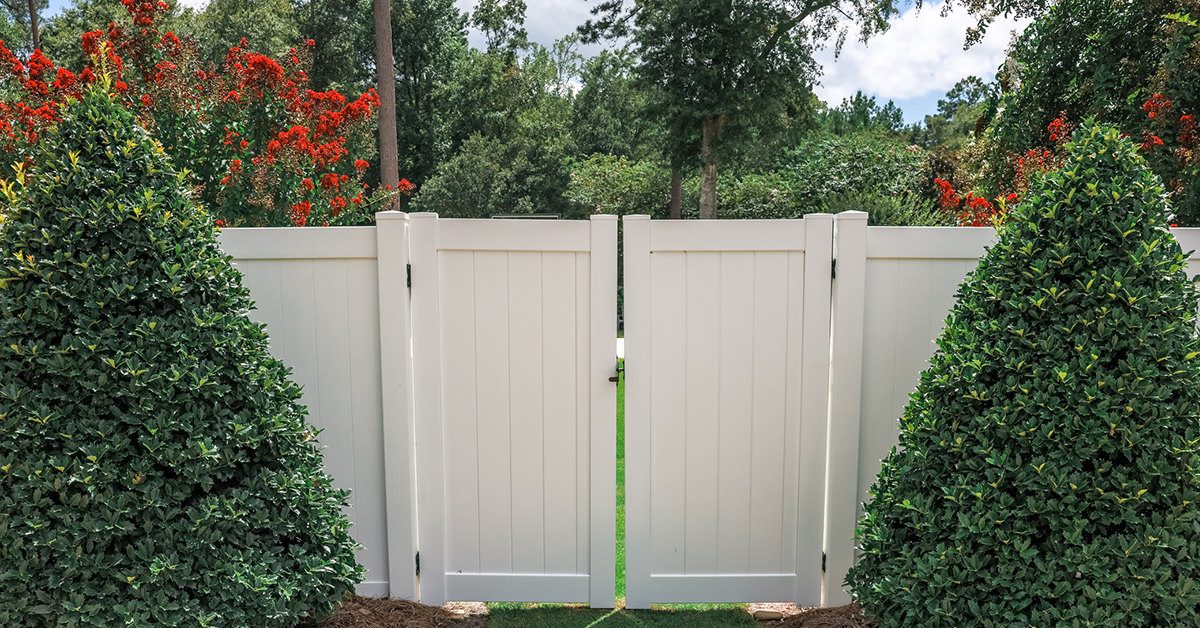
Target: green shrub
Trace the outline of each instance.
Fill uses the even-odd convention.
[[[719,179],[717,187],[719,219],[776,219],[799,218],[805,213],[819,210],[818,205],[799,200],[794,189],[795,182],[782,173],[773,171],[764,173],[749,173],[739,176],[727,175]],[[697,175],[684,181],[682,193],[683,207],[682,215],[686,218],[699,218],[700,179]]]
[[[954,215],[939,209],[933,201],[913,193],[906,193],[893,196],[872,190],[863,192],[854,191],[831,195],[825,200],[825,204],[821,211],[834,214],[846,211],[862,211],[868,213],[868,224],[874,226],[950,226],[955,225]]]
[[[568,163],[570,181],[565,195],[585,216],[594,213],[622,215],[645,214],[658,218],[668,218],[671,170],[652,162],[631,160],[626,157],[607,154],[593,154],[580,161]]]
[[[0,625],[25,627],[214,626],[233,628],[295,625],[304,616],[325,614],[361,578],[343,509],[347,493],[332,488],[287,367],[270,357],[264,327],[247,319],[251,301],[230,261],[218,248],[211,219],[196,206],[183,179],[131,115],[98,87],[66,107],[37,158],[39,172],[17,196],[0,240],[0,383]]]
[[[563,166],[563,159],[554,146],[543,146],[534,141],[516,141],[508,143],[476,133],[465,140],[457,153],[438,167],[437,173],[423,184],[407,209],[414,212],[435,212],[446,218],[488,218],[496,214],[568,213],[570,208],[564,197],[568,175]]]
[[[802,214],[818,211],[824,200],[831,195],[849,192],[875,190],[887,195],[918,193],[924,190],[923,181],[927,151],[914,146],[908,146],[899,140],[869,133],[859,133],[842,137],[818,139],[802,144],[786,152],[777,165],[777,170],[791,181],[789,185],[795,204],[803,207]]]
[[[863,553],[846,580],[866,611],[886,627],[1137,627],[1198,625],[1200,531],[1198,482],[1200,430],[1200,346],[1195,333],[1197,292],[1185,273],[1185,256],[1168,231],[1162,185],[1118,131],[1089,124],[1076,133],[1066,167],[1039,180],[960,290],[935,353],[900,421],[900,444],[884,460],[858,533]]]

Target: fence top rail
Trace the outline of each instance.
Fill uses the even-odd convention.
[[[995,243],[997,231],[991,227],[890,227],[872,226],[867,228],[867,240],[866,255],[868,259],[979,259],[985,247]]]
[[[777,251],[805,251],[806,245],[807,223],[805,219],[778,220],[650,220],[650,252],[697,252],[720,251],[724,252]],[[647,220],[648,216],[640,215],[625,216],[623,220]],[[822,219],[828,219],[827,215],[821,214]]]
[[[588,252],[591,248],[591,225],[592,221],[616,220],[616,216],[601,215],[591,216],[592,220],[557,220],[523,219],[503,220],[481,219],[442,219],[431,213],[409,213],[409,220],[435,220],[437,225],[437,250],[495,251],[578,252]]]
[[[217,239],[225,253],[239,260],[308,259],[373,259],[377,257],[377,240],[374,226],[352,227],[316,227],[306,228],[286,227],[264,228],[228,228],[221,231]]]

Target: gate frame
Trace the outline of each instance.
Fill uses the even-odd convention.
[[[617,216],[593,214],[589,221],[590,320],[589,377],[589,573],[576,575],[531,574],[472,574],[470,587],[494,587],[495,595],[469,595],[475,601],[587,602],[594,608],[615,607],[616,429],[616,386],[610,379],[616,370]],[[411,327],[423,331],[411,336],[412,342],[414,439],[424,434],[429,440],[415,450],[417,526],[421,555],[420,601],[430,605],[442,605],[455,593],[446,573],[446,524],[445,520],[442,415],[442,375],[439,264],[439,222],[457,219],[441,219],[434,213],[408,214],[411,267]],[[496,237],[521,239],[522,220],[471,220],[499,233]],[[507,250],[502,243],[486,247],[491,250]],[[586,578],[586,589],[576,583]],[[539,590],[535,595],[528,594],[531,587]]]
[[[769,593],[769,582],[784,574],[753,574],[709,576],[662,576],[657,592],[652,575],[650,346],[651,342],[651,259],[654,222],[646,215],[623,216],[625,281],[626,367],[633,366],[632,377],[627,369],[625,400],[626,519],[626,608],[649,608],[652,603],[761,601],[753,592]],[[805,241],[799,246],[784,246],[772,250],[803,251],[805,256],[801,365],[800,450],[797,472],[796,555],[792,600],[799,605],[820,605],[824,586],[823,567],[824,506],[826,489],[830,370],[829,366],[833,216],[828,214],[805,215]],[[738,232],[729,234],[730,240],[742,242],[726,248],[704,246],[704,251],[764,250],[761,236],[744,227],[759,220],[734,223],[726,221],[671,221],[671,229],[718,222]],[[695,243],[681,242],[672,250],[688,250]],[[678,584],[687,582],[689,591],[685,595]],[[821,504],[814,508],[804,508],[805,504]],[[732,591],[728,580],[737,582]]]

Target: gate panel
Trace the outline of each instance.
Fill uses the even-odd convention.
[[[830,215],[815,215],[797,221],[651,221],[645,216],[625,217],[626,404],[627,524],[627,608],[647,608],[651,603],[791,601],[811,605],[820,603],[829,351],[829,303],[832,226]]]
[[[615,373],[616,222],[611,216],[569,222],[466,220],[440,220],[433,214],[411,214],[412,305],[421,602],[437,605],[449,600],[589,603],[595,607],[613,607],[615,600],[615,385],[607,379]]]

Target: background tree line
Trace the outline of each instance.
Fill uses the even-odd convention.
[[[527,39],[524,0],[482,0],[470,13],[456,9],[453,0],[390,0],[400,171],[418,190],[402,200],[405,209],[468,217],[529,213],[582,217],[592,212],[645,212],[664,217],[794,217],[810,212],[869,208],[876,223],[938,224],[954,220],[936,207],[939,179],[965,187],[1003,188],[988,179],[1012,174],[981,172],[984,153],[1024,151],[1044,143],[1045,128],[1059,111],[1134,125],[1143,92],[1163,83],[1165,14],[1195,10],[1196,0],[1065,0],[1052,7],[1040,0],[960,2],[980,20],[966,37],[970,43],[1001,13],[1040,17],[1017,39],[992,83],[972,76],[959,81],[921,124],[905,125],[900,107],[859,94],[840,103],[822,103],[812,91],[822,72],[813,54],[850,36],[866,39],[883,31],[899,10],[895,0],[601,0],[579,31],[546,47]],[[371,0],[213,0],[200,11],[172,6],[163,25],[178,36],[195,38],[204,57],[219,67],[231,47],[241,43],[277,57],[299,42],[312,41],[311,87],[357,95],[376,85],[375,36]],[[78,42],[83,33],[122,20],[121,0],[75,0],[71,6],[40,24],[40,48],[58,65],[82,67]],[[13,49],[31,50],[29,11],[20,0],[3,0],[0,33]],[[589,42],[608,42],[610,48],[585,59],[577,47]],[[1177,71],[1194,77],[1194,60],[1180,52]],[[466,35],[471,26],[483,34],[484,46],[472,48]],[[372,163],[365,180],[379,182],[378,163]],[[1065,64],[1087,80],[1052,70]]]

